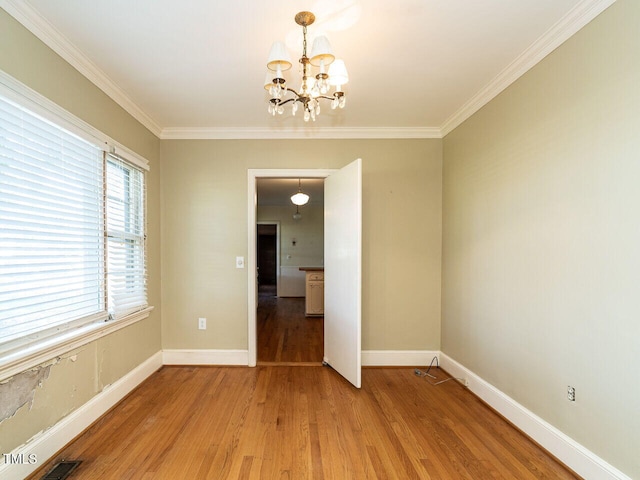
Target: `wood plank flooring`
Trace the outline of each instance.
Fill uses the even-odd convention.
[[[324,479],[328,480],[365,479],[573,479],[578,478],[455,381],[435,386],[409,368],[374,368],[362,370],[362,390],[355,389],[332,369],[319,366],[323,350],[322,318],[304,318],[304,299],[280,299],[261,291],[258,312],[258,367],[163,367],[56,456],[54,460],[30,477],[38,480],[60,459],[84,461],[68,480],[87,479],[197,480],[202,479]],[[446,378],[446,373],[438,369],[438,379]]]
[[[123,401],[59,454],[56,459],[79,459],[84,462],[68,479],[297,479],[572,479],[576,477],[453,380],[435,387],[408,368],[363,369],[363,389],[355,389],[328,367],[259,366],[255,368],[241,367],[163,367]],[[437,371],[439,378],[445,378],[445,372]]]
[[[257,314],[257,348],[258,362],[263,363],[321,363],[323,359],[324,339],[324,322],[322,317],[304,317],[304,298],[291,298],[275,297],[275,288],[261,287],[259,291]]]

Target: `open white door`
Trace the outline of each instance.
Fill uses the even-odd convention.
[[[362,160],[358,159],[336,172],[330,174],[325,180],[325,223],[324,228],[325,268],[324,361],[355,386],[361,388],[361,290],[362,184]]]

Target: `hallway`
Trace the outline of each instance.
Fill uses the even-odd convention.
[[[323,361],[324,338],[324,323],[322,317],[304,317],[305,298],[275,297],[275,286],[260,286],[257,313],[258,364],[277,362],[285,364],[293,363],[304,364],[319,364]]]

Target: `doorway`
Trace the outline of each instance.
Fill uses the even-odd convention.
[[[324,334],[324,320],[321,307],[312,313],[307,309],[307,293],[304,268],[322,269],[324,262],[324,178],[258,178],[256,182],[256,208],[257,216],[256,235],[257,275],[257,362],[262,365],[267,364],[319,365],[323,362]],[[300,189],[310,197],[305,205],[295,207],[290,197]]]
[[[248,342],[248,366],[257,366],[257,321],[258,287],[256,271],[257,266],[257,181],[261,178],[288,178],[292,179],[305,178],[316,178],[323,179],[336,170],[330,169],[249,169],[247,178],[248,212],[248,252],[246,265],[249,273],[248,278],[248,330],[247,334]],[[281,278],[280,283],[286,282],[285,278]]]
[[[268,293],[274,296],[277,296],[277,285],[278,249],[278,229],[279,225],[276,223],[261,223],[259,222],[257,226],[257,278],[259,295]]]
[[[339,169],[310,170],[306,169],[247,169],[248,238],[247,265],[248,271],[247,354],[249,366],[257,366],[257,332],[256,327],[257,299],[257,223],[257,179],[262,178],[325,178],[324,251],[325,266],[324,271],[324,363],[330,366],[358,389],[361,385],[362,266],[362,159],[358,159]]]

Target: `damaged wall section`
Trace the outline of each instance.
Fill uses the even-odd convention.
[[[51,366],[51,365],[37,367],[28,371],[23,372],[1,383],[0,384],[0,423],[6,419],[14,416],[17,410],[28,403],[30,408],[34,400],[36,388],[42,386],[43,381],[48,379]]]

